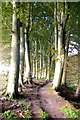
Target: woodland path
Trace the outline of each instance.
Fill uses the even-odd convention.
[[[66,117],[62,111],[61,108],[62,107],[66,105],[66,106],[70,106],[70,103],[58,94],[58,92],[54,91],[50,88],[52,87],[52,82],[50,82],[44,85],[41,83],[40,85],[40,83],[36,85],[35,84],[31,85],[26,85],[26,87],[22,88],[23,90],[24,91],[20,93],[20,100],[23,102],[25,102],[32,106],[31,108],[33,119],[34,120],[44,120],[39,116],[41,116],[42,112],[41,114],[41,110],[47,113],[48,113],[49,117],[48,116],[45,120],[57,120],[57,118],[63,118],[65,119]],[[9,101],[5,100],[2,100],[3,106],[3,110],[4,112],[6,107],[7,108],[8,107],[9,110],[9,107],[10,106],[5,107],[7,106],[5,105],[8,104],[12,107],[11,110],[14,110],[12,111],[16,112],[15,106],[13,107],[13,103],[17,105],[14,100],[11,105],[11,101],[10,104]],[[19,112],[20,110],[23,111],[23,109],[24,108],[20,107],[18,109]]]
[[[32,110],[33,115],[36,120],[38,120],[39,117],[39,120],[40,120],[39,115],[40,117],[40,109],[41,109],[49,114],[50,118],[48,118],[52,120],[54,119],[56,120],[56,118],[66,118],[66,117],[62,111],[61,112],[61,107],[66,106],[64,105],[69,105],[69,102],[60,96],[58,94],[56,91],[51,90],[51,84],[52,86],[51,82],[47,84],[42,87],[36,86],[35,86],[30,90],[28,92],[28,88],[26,91],[27,95],[26,93],[27,96],[24,96],[28,98],[24,101],[29,102],[29,101],[31,102]]]

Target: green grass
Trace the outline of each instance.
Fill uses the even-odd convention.
[[[17,102],[22,105],[23,106],[29,105],[25,102],[21,101]]]
[[[22,107],[23,105],[26,110],[31,109],[31,106],[27,103],[23,101],[20,101],[19,103],[20,105],[21,103]]]
[[[52,83],[50,86],[49,84],[48,91],[53,91],[52,87]]]
[[[7,89],[6,89],[2,91],[2,95],[6,94]]]
[[[32,118],[33,116],[32,117],[31,105],[30,105],[27,103],[23,101],[20,101],[19,104],[20,104],[25,108],[23,109],[27,112],[24,114],[25,118]]]
[[[75,119],[79,119],[80,120],[80,110],[75,110],[70,108],[64,107],[61,108],[65,115],[69,118]]]
[[[2,91],[0,91],[0,97],[2,95]]]
[[[21,111],[22,114],[25,118],[26,119],[34,117],[32,115],[31,106],[27,103],[23,101],[19,101],[21,102],[17,102],[22,105],[23,109],[23,111]],[[8,110],[4,112],[2,116],[3,119],[18,120],[22,120],[16,115],[18,114],[15,114],[12,110]],[[17,111],[18,111],[18,110],[17,109]]]
[[[46,112],[41,109],[39,111],[41,115],[40,114],[40,118],[45,119],[49,117],[47,116],[49,116],[47,112]]]
[[[9,120],[13,119],[15,119],[19,118],[15,115],[14,114],[11,110],[7,110],[7,112],[6,110],[2,116],[2,118],[11,119]]]
[[[44,114],[40,117],[44,119],[48,117],[49,116],[48,113],[47,113],[43,111],[42,114]]]

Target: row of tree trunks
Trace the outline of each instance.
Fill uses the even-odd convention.
[[[35,40],[34,47],[34,51],[32,63],[33,64],[32,67],[32,74],[33,78],[40,79],[44,78],[45,79],[50,80],[51,75],[50,77],[51,71],[51,67],[52,69],[51,62],[51,51],[52,53],[51,49],[48,53],[48,55],[46,55],[47,51],[45,47],[46,46],[41,46],[41,45],[40,41],[38,44],[37,40]],[[38,49],[40,52],[41,53],[38,53]]]
[[[30,84],[32,83],[31,67],[30,54],[30,44],[29,37],[31,20],[30,15],[31,10],[29,2],[28,4],[29,12],[28,19],[26,22],[22,21],[22,38],[20,41],[20,21],[21,20],[17,19],[16,7],[16,3],[15,0],[13,0],[13,6],[12,31],[12,43],[11,48],[12,46],[11,53],[11,65],[9,75],[9,77],[7,89],[7,94],[11,94],[9,95],[17,99],[18,93],[18,85],[23,86],[23,82],[24,74],[27,83]],[[58,89],[62,83],[63,86],[66,82],[66,68],[67,64],[66,63],[66,59],[68,54],[67,50],[69,45],[69,41],[66,45],[65,33],[66,24],[68,16],[68,3],[64,2],[65,3],[54,3],[54,26],[55,44],[55,51],[56,51],[55,55],[56,59],[55,64],[55,70],[53,83],[53,87],[54,89]],[[45,42],[40,41],[40,45],[36,38],[34,45],[35,46],[33,54],[33,69],[32,67],[33,73],[33,77],[36,77],[36,79],[40,78],[44,78],[49,80],[51,76],[51,69],[53,65],[52,66],[52,61],[51,57],[53,56],[52,48],[52,45],[50,46],[51,50],[47,51],[48,47],[44,47],[46,46],[42,44]],[[79,93],[80,89],[80,81],[76,92],[76,96]],[[24,72],[24,65],[26,66],[25,70],[25,74]],[[45,43],[49,44],[48,43],[49,41]],[[47,52],[49,53],[47,56]],[[62,9],[59,8],[63,7],[62,8]],[[65,48],[65,44],[66,46]]]
[[[55,62],[55,70],[53,84],[53,89],[58,89],[61,85],[65,85],[66,83],[66,73],[67,63],[68,51],[69,47],[70,35],[70,31],[68,37],[68,38],[66,41],[65,34],[66,23],[67,21],[69,16],[67,12],[68,12],[69,8],[69,3],[63,2],[65,3],[54,3],[54,19],[55,29],[54,27],[55,35],[55,49],[57,52],[58,53],[54,55],[57,56],[57,60]],[[80,75],[78,75],[79,79],[78,84],[78,88],[77,86],[76,92],[74,96],[75,97],[79,98],[80,96]],[[62,10],[60,10],[59,6],[62,6]],[[79,49],[80,51],[80,46]],[[66,44],[66,48],[65,46]],[[78,28],[79,30],[79,27]],[[78,65],[79,67],[79,64]]]
[[[30,61],[29,40],[29,35],[30,19],[30,10],[29,13],[28,23],[27,21],[28,26],[26,27],[23,20],[22,26],[21,23],[19,19],[17,19],[17,14],[16,10],[17,6],[16,7],[16,2],[17,1],[13,0],[12,5],[13,3],[13,10],[12,25],[12,37],[11,52],[11,64],[9,74],[8,84],[7,89],[7,93],[10,97],[14,98],[18,98],[18,85],[21,86],[23,86],[24,72],[24,61],[25,59],[26,67],[26,72],[25,72],[26,74],[25,75],[27,79],[26,82],[27,80],[29,84],[30,83],[32,82],[31,69]],[[22,37],[20,40],[20,27],[22,27]],[[25,35],[26,32],[26,36]],[[26,28],[26,31],[25,30]]]

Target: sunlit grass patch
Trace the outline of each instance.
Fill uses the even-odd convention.
[[[50,84],[48,88],[48,91],[53,91],[52,86],[52,84]]]
[[[80,120],[80,110],[77,110],[69,108],[66,106],[65,106],[61,108],[64,113],[68,118],[79,119]]]
[[[2,116],[3,119],[8,119],[12,120],[16,119],[14,120],[18,119],[17,120],[25,118],[25,119],[30,118],[32,118],[33,117],[31,109],[31,105],[23,101],[18,101],[20,102],[16,103],[16,105],[20,105],[20,107],[16,108],[15,105],[13,110],[12,108],[10,109],[5,111]],[[8,104],[9,105],[7,102],[6,106]],[[14,103],[13,104],[14,106]]]
[[[16,119],[18,118],[11,110],[7,110],[7,112],[6,110],[2,116],[3,119],[13,119],[11,118]]]
[[[20,101],[19,104],[21,104],[24,108],[23,114],[25,117],[26,118],[32,118],[32,116],[31,105],[23,101]]]
[[[18,103],[22,105],[22,107],[23,105],[25,109],[31,109],[31,105],[23,101],[19,101]]]
[[[45,119],[49,117],[48,113],[44,111],[41,109],[39,111],[40,115],[40,119],[41,118]]]

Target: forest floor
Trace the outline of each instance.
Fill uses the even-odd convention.
[[[66,97],[61,97],[59,94],[59,92],[57,92],[54,90],[52,90],[52,82],[46,83],[46,84],[42,81],[33,80],[35,81],[33,82],[37,84],[29,85],[25,84],[25,87],[22,88],[22,92],[19,93],[19,99],[15,100],[8,99],[3,95],[0,99],[0,104],[2,107],[2,113],[0,113],[1,117],[0,119],[4,120],[4,118],[10,118],[11,120],[11,117],[16,119],[18,120],[18,118],[22,120],[24,118],[26,119],[24,120],[29,120],[27,119],[32,118],[34,120],[44,120],[42,119],[49,120],[57,120],[58,117],[58,119],[65,118],[63,119],[67,118],[62,109],[60,109],[64,107],[68,108],[76,110],[74,109],[76,109],[69,101],[64,98]],[[6,111],[8,112],[5,112]]]

